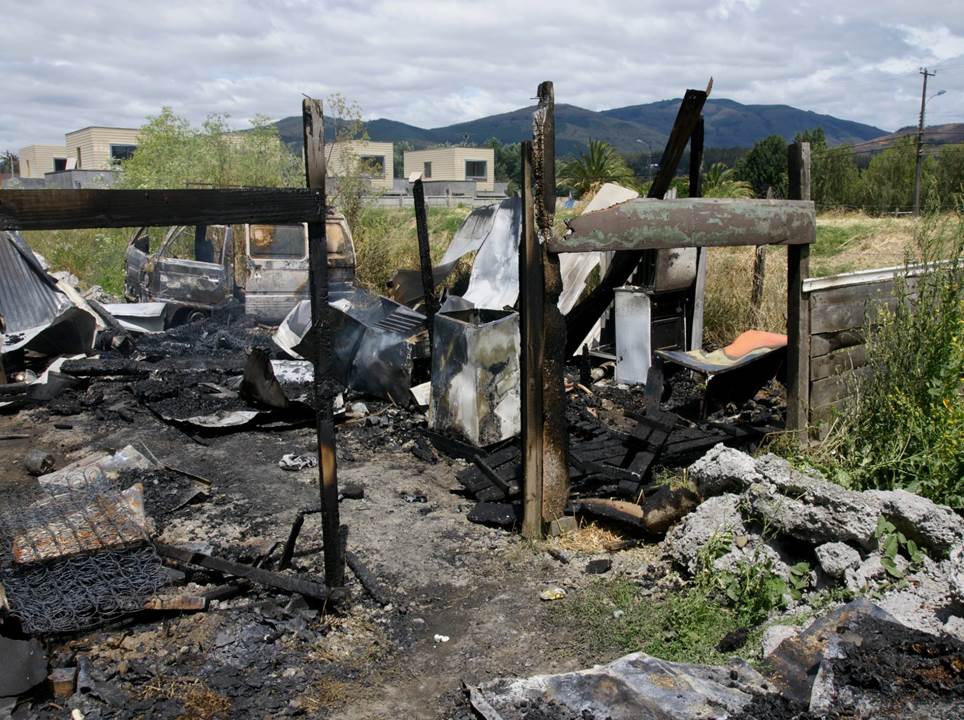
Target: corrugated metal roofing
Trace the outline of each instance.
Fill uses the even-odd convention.
[[[71,302],[56,289],[18,232],[0,232],[0,309],[5,321],[7,334],[15,333],[51,323]]]

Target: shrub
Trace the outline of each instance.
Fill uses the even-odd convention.
[[[924,266],[924,272],[911,281],[898,278],[895,289],[896,305],[892,310],[880,309],[866,329],[868,373],[855,382],[856,399],[851,409],[840,418],[836,430],[827,441],[832,451],[835,477],[857,488],[903,488],[955,507],[964,507],[964,358],[964,218],[942,219],[934,217],[922,220],[917,233],[915,255],[906,261]]]

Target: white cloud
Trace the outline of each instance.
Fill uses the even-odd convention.
[[[367,117],[386,117],[424,127],[445,125],[529,105],[539,80],[555,80],[557,102],[602,109],[680,96],[686,87],[701,87],[714,75],[714,96],[755,103],[785,103],[891,129],[914,122],[920,85],[918,65],[946,66],[939,74],[942,117],[964,119],[964,0],[925,3],[893,0],[851,2],[811,0],[793,4],[755,0],[589,0],[562,2],[558,0],[422,1],[418,3],[298,0],[230,0],[143,2],[34,0],[8,4],[4,11],[4,40],[0,47],[0,91],[5,101],[0,128],[0,149],[62,140],[63,132],[90,124],[137,126],[164,104],[197,123],[209,112],[228,113],[237,126],[258,112],[278,118],[299,113],[301,93],[323,96],[336,91],[358,101]]]

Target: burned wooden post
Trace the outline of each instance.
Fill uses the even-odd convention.
[[[801,441],[806,441],[807,435],[809,400],[809,354],[810,318],[803,292],[803,284],[809,273],[810,244],[800,244],[788,246],[787,273],[787,332],[788,340],[787,363],[787,430],[796,433]],[[788,196],[792,200],[810,200],[810,143],[798,143],[791,144],[788,150],[789,188]]]
[[[698,349],[702,347],[704,312],[704,296],[707,265],[707,252],[705,248],[697,248],[696,278],[693,289],[690,295],[690,304],[688,314],[689,326],[688,349]],[[704,120],[701,114],[690,140],[689,187],[689,197],[694,198],[702,197],[702,166],[704,149],[705,127]]]
[[[424,296],[424,306],[429,337],[429,348],[433,347],[434,327],[434,317],[438,309],[438,303],[435,293],[427,217],[427,212],[422,179],[418,177],[413,184],[413,197],[417,231],[421,277]]]
[[[327,245],[324,212],[319,220],[308,223],[310,299],[315,342],[314,355],[314,386],[324,550],[325,581],[330,589],[344,586],[344,557],[342,545],[340,541],[337,472],[333,410],[334,389],[331,371],[331,348],[328,295]],[[325,178],[324,131],[321,101],[307,97],[303,102],[303,124],[307,188],[320,194],[321,204],[325,208]]]
[[[556,198],[555,165],[554,92],[552,82],[542,82],[537,89],[538,105],[533,117],[533,193],[536,229],[542,265],[543,292],[541,326],[542,364],[540,369],[542,382],[542,504],[544,521],[550,522],[564,515],[569,493],[568,434],[564,380],[566,352],[566,322],[557,304],[562,291],[562,280],[558,256],[547,249],[552,237]]]
[[[523,207],[519,257],[520,364],[521,374],[521,429],[523,484],[523,536],[532,539],[542,538],[543,529],[543,441],[542,422],[543,412],[542,391],[543,339],[542,327],[544,292],[542,250],[538,243],[535,228],[535,204],[532,181],[532,142],[524,141],[521,148],[522,199]]]

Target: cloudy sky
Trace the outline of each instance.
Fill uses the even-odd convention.
[[[196,123],[212,112],[227,113],[237,128],[258,112],[276,118],[299,113],[302,93],[321,97],[338,92],[359,102],[366,117],[387,117],[425,127],[435,127],[529,105],[539,80],[554,80],[557,101],[603,109],[680,96],[686,87],[702,88],[712,74],[715,95],[748,103],[782,103],[892,129],[916,123],[920,94],[919,65],[939,69],[928,90],[947,90],[928,105],[928,123],[964,121],[964,0],[681,0],[653,2],[646,0],[503,0],[378,2],[361,0],[182,0],[111,2],[107,0],[3,0],[0,48],[0,150],[35,143],[61,143],[64,132],[89,125],[137,126],[165,105]]]

